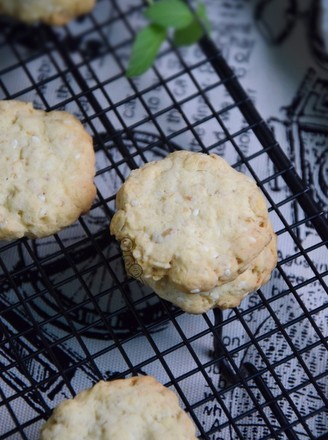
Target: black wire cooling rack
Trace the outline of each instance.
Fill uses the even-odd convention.
[[[166,42],[152,70],[131,82],[123,74],[137,26],[142,22],[142,4],[139,0],[122,2],[101,0],[90,15],[63,28],[29,27],[2,19],[0,35],[0,98],[32,101],[35,107],[49,110],[66,109],[80,118],[93,137],[97,161],[97,198],[90,213],[69,228],[48,239],[5,242],[0,244],[1,322],[0,360],[1,364],[0,411],[0,439],[37,439],[40,427],[56,404],[99,381],[139,374],[151,374],[178,394],[182,405],[194,420],[200,439],[328,439],[327,358],[327,337],[324,333],[327,320],[327,250],[328,228],[326,219],[241,86],[236,76],[211,41],[203,39],[198,46],[177,50]],[[116,192],[130,171],[150,160],[162,158],[177,148],[221,154],[234,166],[253,177],[265,194],[279,243],[279,262],[269,283],[234,310],[196,316],[186,315],[125,274],[118,244],[109,234],[108,225],[113,214]]]

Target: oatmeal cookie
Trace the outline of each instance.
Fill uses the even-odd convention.
[[[128,239],[131,243],[131,254],[141,270],[143,280],[150,284],[164,280],[180,292],[191,293],[209,291],[233,280],[246,270],[250,264],[272,240],[267,209],[264,197],[254,181],[245,175],[235,170],[219,156],[185,151],[179,151],[171,154],[161,161],[148,163],[143,167],[132,172],[117,194],[116,203],[117,210],[110,225],[111,233],[121,242]]]
[[[51,25],[63,25],[75,18],[81,15],[88,13],[95,5],[95,0],[13,0],[0,0],[0,13],[11,17],[26,23],[41,22]]]
[[[95,171],[95,157],[91,137],[76,118],[67,112],[57,111],[48,112],[33,109],[32,104],[16,101],[0,101],[0,239],[5,240],[23,237],[36,238],[48,236],[73,223],[82,214],[88,212],[97,192],[93,182]]]
[[[41,433],[41,440],[126,440],[196,440],[195,428],[191,420],[184,411],[180,408],[177,396],[171,391],[150,376],[116,380],[108,382],[101,381],[92,388],[82,392],[73,399],[62,402],[54,411],[52,415],[43,427]]]

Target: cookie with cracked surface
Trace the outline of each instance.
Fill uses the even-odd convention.
[[[209,291],[235,279],[239,274],[245,271],[252,261],[271,242],[272,234],[268,226],[269,222],[267,207],[263,195],[253,180],[232,168],[225,160],[216,155],[208,155],[186,151],[170,153],[164,160],[149,163],[140,169],[134,170],[122,186],[117,195],[116,202],[117,210],[110,224],[111,233],[121,242],[127,239],[131,241],[131,253],[136,264],[141,268],[143,281],[150,284],[164,279],[179,291],[187,293]]]
[[[177,396],[151,376],[115,380],[109,382],[101,381],[92,388],[82,392],[73,399],[62,402],[54,411],[52,415],[41,430],[41,440],[75,440],[79,439],[90,440],[158,440],[170,439],[181,440],[196,440],[195,429],[193,423],[187,414],[180,408]]]
[[[23,237],[36,238],[50,235],[75,222],[80,215],[88,211],[95,197],[96,191],[93,181],[95,170],[95,157],[91,138],[82,125],[76,118],[67,112],[35,110],[31,104],[18,101],[0,101],[0,203],[0,239],[9,240]]]
[[[272,232],[272,239],[270,242],[250,264],[247,269],[233,280],[215,288],[207,292],[200,292],[188,293],[182,292],[164,278],[158,281],[148,279],[147,282],[160,297],[176,305],[186,312],[193,314],[199,314],[204,313],[213,308],[227,309],[239,306],[242,300],[250,293],[255,291],[269,281],[271,274],[277,263],[277,254],[276,235]]]
[[[0,13],[11,17],[26,23],[31,23],[40,21],[46,24],[53,25],[63,25],[75,18],[81,15],[88,13],[95,5],[95,0],[28,0],[0,0]]]

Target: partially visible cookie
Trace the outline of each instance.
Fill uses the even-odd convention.
[[[248,268],[251,263],[269,243],[273,237],[269,227],[268,211],[263,195],[253,180],[235,170],[217,155],[208,155],[186,151],[179,151],[171,154],[161,161],[149,163],[140,169],[133,171],[118,192],[116,200],[117,209],[110,226],[111,233],[122,242],[129,240],[131,244],[131,255],[138,266],[145,282],[152,285],[162,280],[180,292],[191,293],[206,292],[233,280]]]
[[[76,118],[67,112],[56,111],[48,112],[33,109],[32,104],[15,101],[0,101],[0,240],[7,240],[23,237],[36,238],[50,235],[75,222],[80,215],[88,211],[95,197],[96,191],[93,181],[95,170],[95,157],[91,137]]]
[[[73,399],[62,402],[54,411],[52,415],[41,430],[41,440],[161,440],[196,440],[194,425],[185,412],[180,408],[177,396],[158,382],[153,377],[148,376],[144,377],[135,377],[107,382],[101,381],[92,388],[82,392]]]
[[[81,15],[88,13],[95,6],[95,0],[13,0],[0,0],[0,13],[14,18],[27,23],[31,23],[40,21],[50,25],[63,25],[67,23],[71,20]]]
[[[207,292],[189,293],[178,291],[175,286],[163,278],[159,281],[155,281],[150,279],[146,280],[150,287],[161,297],[176,305],[186,312],[193,314],[199,314],[204,313],[211,309],[216,308],[224,309],[237,307],[244,298],[250,293],[255,291],[268,282],[272,272],[277,263],[277,254],[276,237],[274,233],[270,242],[250,264],[247,269],[233,280]]]

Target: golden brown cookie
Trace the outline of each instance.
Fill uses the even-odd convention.
[[[152,284],[163,279],[179,291],[187,293],[194,293],[211,290],[234,279],[245,270],[271,240],[267,207],[263,195],[253,180],[231,168],[220,156],[182,151],[171,154],[161,161],[149,163],[140,169],[134,170],[118,192],[116,200],[117,209],[110,226],[111,233],[122,243],[131,241],[130,259],[141,268],[142,278],[147,283]]]
[[[269,280],[273,269],[275,268],[277,261],[276,237],[274,233],[270,242],[250,264],[244,272],[237,276],[234,280],[217,287],[207,292],[187,293],[179,291],[163,277],[160,281],[154,281],[147,278],[147,282],[160,297],[176,305],[186,312],[193,314],[199,314],[204,313],[211,309],[216,308],[224,309],[237,307],[248,294],[257,290]]]
[[[67,23],[71,20],[81,15],[88,13],[95,6],[95,0],[16,0],[0,0],[0,13],[14,18],[27,23],[31,23],[40,21],[50,25],[63,25]]]
[[[52,415],[41,430],[41,440],[169,440],[196,440],[194,425],[185,412],[180,408],[177,396],[158,382],[153,377],[148,376],[144,377],[135,377],[107,382],[101,381],[92,388],[82,392],[73,399],[62,402],[54,411]]]
[[[34,110],[31,104],[17,101],[0,101],[0,240],[7,240],[23,237],[36,238],[50,235],[75,222],[79,216],[89,210],[96,193],[93,179],[95,172],[95,157],[91,137],[76,118],[67,112]]]

